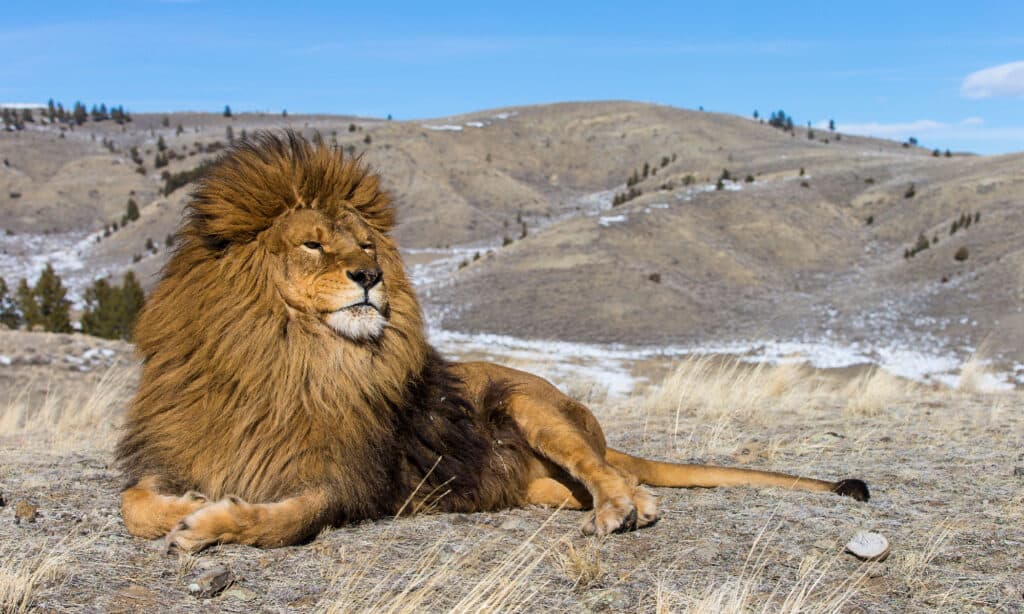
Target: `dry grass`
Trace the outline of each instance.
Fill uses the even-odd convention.
[[[79,544],[75,544],[66,538],[51,548],[32,546],[26,550],[23,545],[15,543],[0,543],[0,611],[5,613],[26,612],[33,609],[36,594],[42,587],[52,584],[67,573],[67,568]]]
[[[875,368],[855,378],[843,389],[842,394],[848,398],[845,408],[846,412],[855,416],[874,417],[884,412],[888,406],[895,402],[904,400],[913,389],[913,385],[906,380],[897,377],[881,369]]]
[[[70,392],[52,385],[45,385],[46,391],[41,401],[33,402],[27,391],[33,389],[32,385],[23,386],[7,404],[0,407],[0,431],[10,434],[41,434],[47,436],[54,452],[60,453],[89,448],[108,450],[114,445],[125,401],[130,393],[131,370],[115,365],[106,371],[94,386],[84,392],[76,388]]]
[[[227,611],[313,609],[324,612],[480,612],[548,609],[662,612],[822,612],[889,609],[981,609],[1011,604],[1021,568],[1011,544],[1021,541],[1021,496],[1006,476],[1022,441],[1017,397],[974,397],[956,392],[934,393],[874,370],[844,384],[795,365],[759,366],[699,357],[683,363],[646,397],[630,402],[607,401],[597,408],[619,447],[647,454],[676,434],[686,455],[714,452],[722,463],[759,463],[768,468],[828,475],[853,471],[879,489],[869,505],[804,493],[733,490],[660,491],[664,519],[651,529],[601,540],[580,537],[578,513],[531,509],[497,514],[419,515],[326,531],[310,545],[271,551],[236,546],[218,547],[197,557],[169,557],[140,540],[127,539],[115,513],[119,476],[109,468],[109,444],[126,396],[124,373],[113,371],[80,392],[16,395],[0,412],[6,447],[0,450],[0,486],[10,503],[23,497],[41,507],[38,522],[19,526],[0,516],[0,611],[53,610],[116,610],[144,602],[159,610],[180,611],[204,607],[185,590],[190,577],[214,563],[238,572],[240,586],[256,593],[255,602],[238,602],[222,595],[204,606]],[[861,527],[879,531],[891,538],[894,553],[886,563],[865,565],[842,553],[842,543]],[[60,542],[60,536],[89,527],[90,544]],[[641,435],[648,422],[653,434]]]
[[[986,393],[995,391],[997,387],[997,379],[991,374],[990,362],[979,353],[974,353],[962,366],[956,385],[956,390],[967,393]]]
[[[549,546],[538,546],[534,541],[555,516],[557,512],[512,550],[502,550],[499,536],[482,536],[477,541],[447,534],[440,535],[430,546],[411,558],[402,560],[398,565],[383,563],[391,548],[396,547],[393,536],[385,535],[356,568],[341,568],[334,574],[328,594],[318,607],[319,611],[332,614],[351,613],[408,613],[439,609],[439,605],[444,603],[443,611],[456,613],[529,611],[531,600],[546,584],[535,572],[549,559],[558,557],[557,542]],[[387,570],[383,575],[379,573],[383,567]],[[452,587],[459,587],[453,596]]]
[[[781,524],[770,518],[755,539],[737,575],[721,583],[711,583],[702,588],[695,588],[687,595],[669,595],[659,584],[655,611],[682,611],[691,614],[744,614],[750,612],[795,614],[799,612],[823,613],[840,611],[855,594],[870,565],[862,565],[845,574],[835,570],[842,567],[838,554],[826,557],[808,555],[801,560],[796,581],[791,584],[777,584],[773,587],[765,578],[767,569],[779,555],[770,547]],[[768,530],[774,522],[775,528]]]
[[[751,365],[736,358],[723,358],[711,356],[699,356],[682,360],[669,376],[646,397],[645,402],[648,411],[674,414],[677,420],[687,414],[706,420],[725,418],[755,421],[763,417],[765,409],[771,407],[791,407],[801,405],[819,394],[819,386],[814,384],[803,365],[794,363],[771,365],[763,363]]]

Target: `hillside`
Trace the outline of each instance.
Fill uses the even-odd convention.
[[[166,253],[165,240],[178,224],[187,186],[163,197],[161,171],[179,173],[215,156],[229,136],[285,126],[322,137],[379,168],[399,207],[398,240],[409,251],[432,322],[441,329],[531,338],[642,345],[762,344],[770,340],[832,344],[873,363],[899,352],[911,352],[910,362],[941,356],[955,365],[980,348],[1011,376],[1024,379],[1022,194],[1024,155],[932,157],[931,151],[894,142],[802,130],[791,134],[745,118],[635,103],[566,103],[492,110],[455,117],[405,122],[350,117],[237,114],[232,118],[198,114],[142,115],[123,127],[105,121],[64,132],[45,126],[0,135],[0,197],[7,198],[0,225],[15,234],[3,238],[0,275],[30,275],[50,259],[77,290],[99,275],[135,268],[150,284]],[[123,215],[128,197],[140,203],[141,218],[97,242],[95,234]],[[640,196],[613,208],[612,201],[635,171]],[[164,169],[153,168],[159,138],[175,153]],[[969,214],[973,224],[950,235],[951,224]],[[904,259],[923,234],[930,248]],[[136,147],[145,167],[142,175],[128,153]],[[965,261],[953,258],[961,247],[968,249]],[[726,168],[731,179],[714,189]]]

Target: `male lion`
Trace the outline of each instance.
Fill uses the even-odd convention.
[[[134,336],[144,367],[116,455],[129,483],[122,496],[121,514],[130,533],[148,539],[166,535],[169,544],[189,552],[226,542],[275,548],[312,538],[325,526],[385,517],[406,508],[474,513],[531,504],[594,509],[584,519],[583,532],[599,535],[651,525],[657,518],[656,498],[639,484],[681,487],[758,485],[834,492],[866,501],[867,486],[857,479],[831,482],[767,472],[648,461],[609,448],[591,411],[539,377],[493,364],[445,362],[426,341],[421,310],[392,237],[394,212],[377,176],[359,162],[288,131],[283,137],[265,132],[232,148],[201,180],[190,201],[177,248],[139,318]]]

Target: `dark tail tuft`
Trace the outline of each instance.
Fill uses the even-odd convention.
[[[868,501],[870,497],[868,486],[864,481],[857,479],[845,479],[835,483],[831,490],[839,495],[851,497],[858,501]]]

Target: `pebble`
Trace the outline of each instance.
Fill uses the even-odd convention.
[[[15,511],[14,520],[16,524],[20,524],[21,522],[34,523],[38,515],[38,510],[36,506],[31,504],[23,500],[17,502],[15,505]]]
[[[887,539],[880,534],[866,531],[859,531],[846,545],[846,550],[861,560],[880,562],[886,559],[890,551],[890,545]]]
[[[527,523],[518,518],[512,517],[504,521],[499,527],[500,530],[507,531],[525,531],[528,527]]]
[[[228,598],[243,601],[253,601],[257,596],[257,592],[241,586],[235,585],[223,592],[223,598]]]
[[[234,582],[235,578],[234,574],[229,570],[222,567],[212,569],[201,574],[188,584],[188,592],[195,597],[202,598],[208,598],[213,597],[223,591]]]
[[[596,612],[608,611],[619,612],[626,611],[632,604],[629,595],[624,591],[618,588],[610,588],[588,592],[580,601],[591,611]]]

